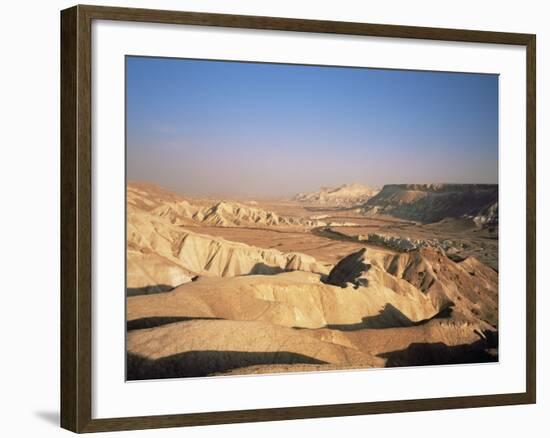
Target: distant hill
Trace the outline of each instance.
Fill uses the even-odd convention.
[[[221,227],[246,226],[254,226],[258,227],[267,226],[282,227],[286,226],[309,227],[324,225],[324,223],[317,220],[311,220],[297,217],[283,216],[279,215],[274,212],[232,201],[220,201],[208,206],[195,206],[184,200],[162,205],[152,210],[151,213],[158,216],[166,219],[173,224],[188,225],[192,222]]]
[[[127,187],[127,202],[129,211],[145,211],[174,225],[185,225],[200,224],[224,227],[251,226],[258,227],[268,226],[275,227],[313,227],[325,225],[325,223],[318,220],[312,220],[300,217],[283,216],[256,206],[253,202],[245,203],[225,200],[219,201],[204,199],[188,199],[165,190],[157,186],[140,183],[129,183]]]
[[[427,223],[439,221],[446,218],[457,218],[464,217],[472,219],[477,225],[498,225],[498,184],[393,184],[384,186],[380,192],[368,200],[362,207],[363,212],[368,215],[381,214],[386,214],[405,219],[413,220]]]
[[[356,183],[352,183],[336,187],[322,187],[318,192],[299,193],[292,199],[302,202],[323,205],[346,206],[351,206],[364,203],[377,193],[380,189],[376,189]]]

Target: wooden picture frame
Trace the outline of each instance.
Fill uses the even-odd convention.
[[[448,409],[536,403],[536,297],[535,280],[536,250],[535,246],[536,196],[535,140],[536,82],[535,75],[536,35],[526,34],[327,21],[283,18],[88,6],[76,6],[61,12],[61,426],[75,432],[90,432],[265,421]],[[526,306],[526,391],[521,393],[343,404],[170,415],[92,419],[92,292],[91,285],[92,211],[92,186],[91,125],[92,109],[91,74],[92,67],[91,28],[92,20],[108,20],[303,32],[498,44],[524,46],[526,50],[526,69],[527,87],[525,91],[526,107],[527,189]]]

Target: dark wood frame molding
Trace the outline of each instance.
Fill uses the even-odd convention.
[[[510,33],[297,19],[91,6],[80,5],[61,11],[61,426],[75,432],[90,432],[200,425],[342,416],[536,403],[536,200],[536,124],[536,36],[531,34]],[[92,419],[91,318],[91,171],[91,26],[92,20],[113,20],[307,32],[517,45],[526,47],[527,159],[527,287],[526,392],[522,393],[377,402],[171,415]]]

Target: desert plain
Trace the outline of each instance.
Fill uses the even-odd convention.
[[[220,197],[175,193],[152,183],[131,182],[127,183],[127,379],[132,380],[268,373],[326,371],[362,368],[497,362],[498,358],[498,184],[390,184],[374,188],[354,182],[279,198]]]

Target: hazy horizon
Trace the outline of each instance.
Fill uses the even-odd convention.
[[[321,187],[358,183],[373,187],[404,183],[498,183],[498,75],[428,72],[212,61],[127,57],[126,64],[127,180],[148,181],[178,192],[187,194],[279,197],[317,190]]]
[[[297,191],[287,194],[272,194],[236,193],[227,191],[199,192],[195,193],[188,190],[175,188],[150,180],[145,180],[127,179],[127,184],[132,185],[146,185],[157,186],[162,189],[166,189],[177,195],[185,196],[210,198],[220,200],[234,200],[238,199],[251,200],[287,200],[298,194],[303,193],[317,192],[323,189],[331,189],[357,183],[362,184],[370,188],[377,189],[382,189],[384,185],[403,184],[447,184],[451,185],[456,184],[487,185],[498,185],[498,183],[457,183],[452,181],[448,182],[431,182],[409,183],[388,183],[376,186],[360,183],[356,181],[329,186],[320,186],[312,190],[304,191]]]

